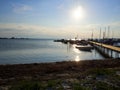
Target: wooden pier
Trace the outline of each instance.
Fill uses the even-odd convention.
[[[120,51],[120,47],[117,47],[105,44],[91,41],[88,42],[98,49],[104,54],[108,55],[108,57],[115,58],[119,58]]]

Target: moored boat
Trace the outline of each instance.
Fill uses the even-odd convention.
[[[80,45],[75,47],[82,51],[90,51],[94,48],[93,47],[89,45],[85,45],[85,46]]]

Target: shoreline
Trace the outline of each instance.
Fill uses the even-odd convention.
[[[22,80],[29,81],[33,81],[46,82],[50,80],[61,80],[72,79],[76,79],[80,81],[89,76],[89,74],[92,75],[92,73],[98,69],[98,71],[103,69],[107,70],[111,69],[113,71],[119,72],[120,74],[120,59],[107,59],[103,60],[85,60],[77,62],[73,61],[54,62],[50,63],[38,63],[26,64],[22,64],[4,65],[0,65],[0,86],[8,86],[19,82],[20,81],[24,81]]]
[[[3,65],[1,62],[0,66],[6,66],[19,65],[25,65],[38,64],[47,64],[58,63],[67,62],[65,63],[70,62],[79,62],[92,61],[98,61],[111,60],[119,60],[120,58],[105,58],[101,59],[89,59],[76,61],[74,60],[65,60],[57,61],[43,62],[39,62],[25,63],[5,63],[7,64],[3,63]]]
[[[66,63],[71,63],[69,62],[74,63],[76,63],[85,62],[83,63],[87,62],[91,62],[89,63],[96,62],[97,65],[97,62],[105,62],[105,64],[107,60],[108,61],[115,62],[113,60],[117,61],[118,60],[120,60],[120,58],[115,58],[117,59],[113,58],[107,58],[105,59],[96,59],[90,60],[92,59],[88,60],[84,60],[76,61],[74,60],[62,61],[49,62],[45,62],[33,63],[22,63],[8,64],[0,64],[0,68],[2,66],[14,66],[27,65],[35,65],[33,64],[37,65],[46,64],[44,65],[49,64],[49,65],[52,64],[50,65],[55,64],[59,64],[57,63],[61,64]],[[119,62],[120,61],[118,61],[118,62]]]
[[[39,71],[40,72],[47,72],[47,71],[51,73],[54,72],[59,72],[57,71],[63,72],[63,71],[75,69],[75,70],[79,69],[78,70],[84,69],[87,70],[85,69],[96,68],[111,68],[120,67],[120,59],[103,59],[105,60],[101,59],[103,60],[90,60],[74,61],[67,61],[55,62],[39,63],[22,64],[10,64],[0,65],[0,78],[2,78],[2,73],[4,73],[4,78],[6,76],[8,75],[6,74],[5,73],[6,72],[12,73],[14,74],[10,76],[13,77],[15,76],[13,75],[18,75],[13,73],[17,72],[20,72],[18,73],[25,74],[22,72],[25,72],[26,74],[26,72],[30,74],[31,72],[28,71],[32,71],[34,73]],[[11,71],[13,72],[10,72]]]

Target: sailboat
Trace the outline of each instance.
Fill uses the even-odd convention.
[[[79,45],[75,47],[82,51],[90,51],[94,48],[92,46],[88,45]]]

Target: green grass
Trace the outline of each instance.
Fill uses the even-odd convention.
[[[112,69],[104,68],[96,68],[88,70],[84,73],[81,74],[85,76],[85,77],[81,79],[82,78],[77,79],[78,81],[69,82],[72,88],[72,90],[95,90],[93,89],[98,90],[120,90],[119,84],[120,82],[120,76],[116,75],[116,70]],[[45,90],[49,89],[52,90],[50,89],[57,90],[64,90],[61,84],[64,79],[56,79],[56,80],[40,81],[24,81],[24,80],[10,86],[13,86],[9,89],[12,90]],[[100,78],[100,80],[95,78],[97,78],[97,77],[99,78],[100,75],[101,80]],[[104,82],[104,80],[107,80],[108,83]],[[110,85],[113,84],[113,86]],[[91,77],[88,77],[89,76]],[[101,77],[102,76],[104,77]],[[112,84],[109,84],[110,83]]]
[[[46,90],[48,88],[55,89],[58,84],[60,83],[59,80],[50,80],[45,82],[33,81],[22,81],[14,85],[11,85],[13,86],[9,89],[12,90]],[[62,86],[61,88],[60,84],[58,90],[62,90]]]
[[[74,84],[73,86],[73,90],[93,90],[88,87],[81,86],[80,84]]]
[[[10,89],[11,90],[42,90],[43,88],[41,83],[37,82],[31,82],[25,81],[23,82],[22,82],[17,85],[13,85]]]
[[[94,68],[96,69],[92,69],[88,71],[88,74],[97,75],[111,75],[115,74],[114,70],[101,68]]]
[[[102,82],[98,82],[94,85],[96,85],[96,90],[120,90],[120,88],[113,86],[107,84],[107,83]]]

